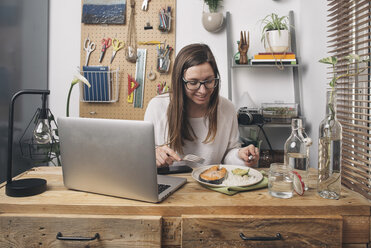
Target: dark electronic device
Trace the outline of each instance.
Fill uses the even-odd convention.
[[[157,173],[160,174],[164,175],[167,174],[187,173],[192,172],[193,170],[192,168],[186,165],[182,165],[176,166],[177,165],[171,166],[173,165],[169,166],[157,168]]]
[[[265,120],[263,116],[259,110],[245,107],[241,107],[238,111],[238,123],[244,125],[262,124],[265,123]]]

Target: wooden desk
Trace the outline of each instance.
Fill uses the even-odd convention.
[[[307,247],[311,246],[332,247],[366,247],[370,240],[370,202],[358,194],[343,187],[341,200],[326,200],[318,196],[314,190],[309,190],[301,197],[296,195],[290,199],[280,199],[271,197],[266,189],[241,193],[233,196],[229,196],[206,189],[193,180],[189,175],[184,175],[189,182],[159,205],[155,204],[68,190],[63,185],[61,167],[39,167],[25,173],[19,177],[40,177],[48,180],[48,190],[42,194],[32,197],[14,198],[5,196],[5,184],[0,185],[0,247],[161,247],[170,246],[195,247],[232,247],[236,246],[257,247]],[[62,241],[55,238],[59,231],[65,236],[76,236],[93,237],[97,232],[100,236],[99,240],[87,241]],[[243,241],[240,237],[240,233],[250,237],[273,237],[279,232],[284,240],[268,241]]]

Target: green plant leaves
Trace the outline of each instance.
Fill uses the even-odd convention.
[[[334,90],[337,80],[338,80],[345,77],[356,76],[363,72],[367,67],[362,69],[363,70],[359,70],[359,63],[367,63],[370,61],[369,56],[363,56],[362,60],[360,56],[356,54],[349,54],[343,57],[348,60],[348,63],[346,63],[347,68],[346,73],[337,76],[336,72],[335,71],[335,66],[338,62],[338,58],[335,56],[326,57],[319,60],[320,63],[328,64],[332,65],[333,69],[333,77],[329,84],[329,86],[331,86]],[[351,73],[350,70],[350,65],[351,63],[355,63],[355,72]]]
[[[365,63],[370,61],[370,57],[368,56],[367,56],[363,58],[362,61],[363,62]]]
[[[338,60],[337,57],[331,56],[330,57],[326,57],[319,60],[320,63],[329,64],[333,65],[337,64]]]
[[[369,62],[370,60],[369,56],[362,57],[364,58],[362,60],[361,57],[359,55],[355,54],[350,54],[346,56],[345,55],[345,59],[347,59],[350,63],[355,62],[357,63],[362,62]]]
[[[335,86],[337,79],[335,76],[330,82],[329,84],[331,87],[335,87]]]
[[[274,13],[272,13],[268,15],[261,21],[263,26],[262,31],[262,36],[261,41],[264,41],[265,39],[265,32],[272,30],[288,30],[288,16],[284,16],[280,17],[276,14]]]
[[[220,3],[224,0],[204,0],[204,1],[209,7],[209,11],[212,12],[217,12],[218,7],[222,4]]]
[[[350,54],[346,56],[345,55],[345,59],[346,59],[350,62],[356,61],[359,62],[360,60],[360,56],[356,54]]]
[[[277,14],[273,13],[269,15],[268,15],[262,20],[263,28],[263,32],[271,30],[286,30],[288,29],[287,20],[288,22],[288,17],[286,16],[279,17]]]

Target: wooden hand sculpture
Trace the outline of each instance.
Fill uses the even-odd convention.
[[[247,52],[249,48],[249,32],[248,34],[248,38],[246,42],[246,32],[245,30],[243,34],[242,30],[240,36],[240,41],[238,47],[238,49],[240,53],[240,64],[247,64],[248,62],[247,56]]]

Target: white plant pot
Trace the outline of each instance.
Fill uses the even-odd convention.
[[[217,32],[221,30],[223,26],[224,22],[224,18],[223,13],[217,12],[210,13],[206,12],[203,12],[202,17],[202,22],[203,26],[207,31],[212,32]]]
[[[267,31],[265,34],[265,44],[264,44],[266,52],[275,53],[279,53],[288,52],[290,48],[290,42],[289,31],[287,30],[280,30],[280,32],[277,30],[270,30],[272,31]]]

